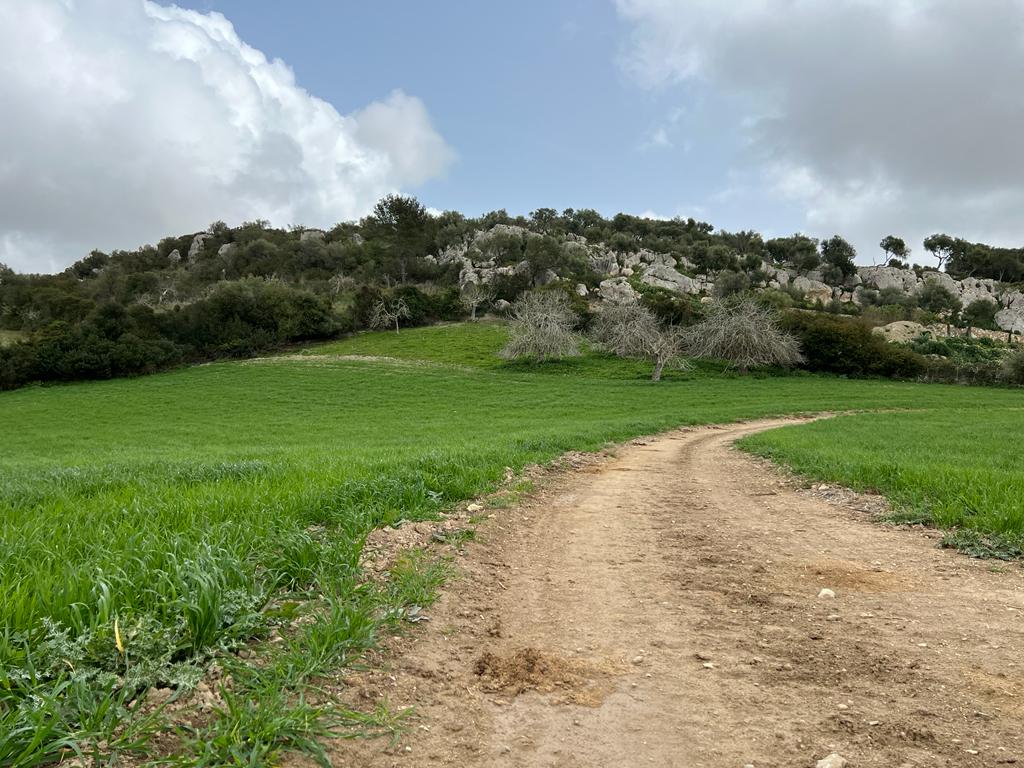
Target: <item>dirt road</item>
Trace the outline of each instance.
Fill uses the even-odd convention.
[[[398,745],[381,741],[338,744],[331,755],[335,765],[400,766],[810,766],[833,751],[859,766],[993,766],[1024,762],[1024,573],[1019,566],[976,561],[936,547],[935,536],[878,525],[865,513],[814,498],[731,446],[736,438],[783,422],[761,422],[681,431],[621,449],[613,459],[562,478],[523,507],[495,512],[459,561],[461,577],[447,586],[426,627],[400,643],[386,670],[357,676],[350,689],[368,699],[387,697],[393,707],[415,706],[416,716]]]

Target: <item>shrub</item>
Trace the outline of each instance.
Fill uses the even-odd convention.
[[[640,284],[641,304],[650,311],[664,324],[683,326],[693,324],[703,315],[703,307],[698,297],[690,295],[680,295],[666,289]]]
[[[1002,379],[1008,383],[1019,386],[1024,385],[1024,349],[1017,350],[1010,354],[1003,363],[1002,372]]]
[[[686,346],[690,356],[725,360],[744,373],[751,367],[770,365],[790,366],[802,360],[797,340],[779,327],[778,316],[772,309],[765,307],[750,299],[735,303],[715,302],[710,305],[703,320],[690,328],[685,335]]]
[[[541,361],[579,355],[579,340],[574,331],[578,319],[573,311],[566,295],[560,291],[536,291],[522,295],[513,305],[509,341],[499,354],[506,359],[531,359]]]
[[[783,318],[782,327],[797,336],[805,358],[804,366],[807,370],[858,376],[882,376],[904,378],[913,378],[922,374],[927,367],[925,358],[909,349],[890,344],[880,337],[872,333],[869,325],[858,320],[828,315],[803,312],[792,312]]]
[[[720,298],[725,298],[746,292],[750,287],[750,280],[745,273],[728,270],[723,270],[717,274],[715,279],[714,292],[715,297]]]

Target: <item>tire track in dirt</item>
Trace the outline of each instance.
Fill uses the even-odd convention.
[[[834,750],[858,766],[996,766],[1024,762],[1024,573],[1018,565],[996,566],[936,548],[934,536],[877,525],[864,514],[810,497],[731,445],[743,435],[793,422],[779,420],[683,430],[624,446],[613,459],[562,478],[520,507],[495,513],[459,562],[460,574],[431,611],[430,625],[397,642],[385,668],[352,677],[346,695],[357,702],[386,697],[392,707],[414,706],[417,714],[401,741],[340,742],[332,746],[332,762],[340,766],[745,766],[808,766]],[[833,589],[836,598],[818,598],[822,587]]]

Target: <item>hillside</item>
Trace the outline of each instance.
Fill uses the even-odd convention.
[[[206,231],[167,239],[132,251],[94,252],[58,275],[19,275],[0,269],[0,387],[9,388],[36,381],[100,378],[149,372],[184,362],[251,355],[298,341],[329,338],[371,326],[376,306],[401,301],[408,309],[407,326],[462,318],[484,312],[503,313],[525,290],[563,290],[577,301],[583,323],[588,302],[641,300],[667,323],[688,324],[700,316],[703,300],[750,292],[777,309],[804,308],[861,318],[871,326],[906,320],[1004,331],[1010,336],[1024,332],[1024,295],[1015,286],[981,274],[1013,275],[1019,252],[1000,252],[1002,261],[992,263],[992,248],[949,238],[926,248],[947,263],[947,272],[905,265],[906,247],[885,239],[888,266],[856,267],[853,248],[839,236],[820,242],[800,235],[765,240],[755,232],[726,233],[696,220],[653,220],[619,214],[609,220],[592,211],[538,209],[527,219],[497,211],[472,220],[452,211],[432,216],[414,198],[390,197],[380,201],[372,216],[325,231],[298,227],[283,231],[258,220],[233,228],[217,222]]]

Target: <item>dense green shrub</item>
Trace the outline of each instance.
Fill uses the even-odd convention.
[[[1024,386],[1024,349],[1018,349],[1012,353],[1005,359],[1002,369],[1002,379],[1008,383],[1019,386]]]
[[[803,365],[808,370],[856,376],[881,376],[899,378],[915,378],[923,374],[928,365],[923,356],[909,349],[891,344],[871,332],[870,326],[858,320],[829,315],[792,311],[783,318],[782,326],[797,337],[806,360]]]

